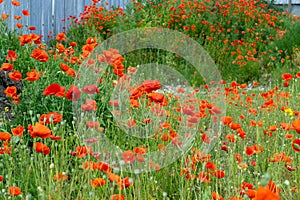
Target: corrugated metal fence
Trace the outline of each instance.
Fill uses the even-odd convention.
[[[47,41],[47,37],[51,31],[54,35],[59,32],[63,31],[63,28],[68,26],[70,22],[68,21],[62,21],[70,16],[74,16],[78,17],[84,10],[84,6],[92,4],[92,0],[19,0],[20,6],[17,7],[12,5],[12,0],[5,0],[0,6],[0,18],[3,13],[10,15],[7,21],[10,29],[16,29],[16,22],[25,25],[22,29],[24,33],[29,33],[28,26],[35,26],[36,30],[30,32],[43,35],[45,41]],[[128,1],[126,0],[108,0],[109,6],[117,6],[124,7]],[[30,16],[27,17],[22,15],[22,10],[27,10],[30,12]],[[14,19],[14,15],[22,16],[22,19],[18,21]]]

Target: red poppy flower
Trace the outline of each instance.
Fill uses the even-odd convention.
[[[16,96],[17,92],[17,88],[14,86],[8,86],[4,91],[4,92],[6,95],[6,97],[11,97]]]
[[[19,187],[11,186],[11,188],[10,186],[8,190],[9,194],[10,194],[14,196],[18,196],[18,195],[22,194],[21,189]]]
[[[225,176],[225,172],[222,170],[218,170],[214,172],[213,171],[212,175],[218,178],[224,178]]]
[[[39,120],[39,123],[42,124],[46,123],[47,124],[53,123],[57,123],[61,122],[62,118],[62,115],[58,113],[54,112],[50,112],[46,114],[42,114]]]
[[[89,128],[95,128],[101,125],[100,124],[100,123],[96,121],[86,121],[86,126]]]
[[[21,16],[15,15],[14,14],[14,19],[19,20],[23,19],[22,18]]]
[[[206,183],[210,182],[210,178],[208,173],[204,172],[200,172],[198,175],[198,180],[200,180],[202,182]]]
[[[22,10],[22,14],[25,16],[30,16],[30,14],[28,10]]]
[[[122,157],[126,165],[128,163],[133,163],[136,158],[135,154],[130,150],[126,150],[128,151],[124,151],[122,154]]]
[[[15,67],[10,63],[3,63],[0,69],[0,72],[2,70],[6,71],[10,71]]]
[[[7,55],[6,60],[13,62],[17,60],[18,56],[17,57],[16,51],[10,50],[9,50]]]
[[[121,194],[113,194],[112,196],[111,194],[110,200],[125,200],[125,196]]]
[[[112,168],[109,166],[110,165],[104,162],[99,162],[94,164],[96,165],[94,166],[95,168],[96,169],[107,173],[112,171]]]
[[[20,6],[20,2],[16,0],[12,0],[12,2],[11,2],[13,6],[17,6],[16,7]]]
[[[21,29],[22,27],[23,29],[23,24],[17,23],[16,24],[17,28]]]
[[[59,173],[55,175],[54,174],[53,179],[58,182],[66,180],[68,180],[68,176],[67,176],[62,173]]]
[[[65,92],[65,87],[63,87],[58,84],[55,83],[50,85],[44,90],[43,95],[46,96],[55,95],[59,97],[63,97]]]
[[[38,48],[37,48],[35,49],[34,49],[31,55],[31,57],[41,62],[47,62],[49,57],[48,56],[48,55],[45,51]]]
[[[96,101],[95,100],[87,99],[86,98],[86,102],[83,104],[81,106],[82,111],[96,111],[97,109]]]
[[[77,43],[75,42],[70,42],[70,44],[69,45],[73,47],[77,46]]]
[[[163,94],[159,93],[156,93],[152,92],[148,94],[147,93],[147,97],[151,100],[150,101],[158,103],[163,102],[164,98],[165,98]]]
[[[56,40],[59,41],[66,41],[66,37],[65,33],[58,33],[56,37]]]
[[[240,125],[239,123],[231,123],[229,126],[231,129],[236,130],[242,127]]]
[[[48,155],[50,152],[50,148],[46,145],[40,142],[36,142],[34,145],[34,147],[33,147],[35,151],[39,153],[43,153],[44,155]]]
[[[206,168],[211,170],[214,171],[216,170],[216,166],[214,162],[207,162],[205,165]]]
[[[252,200],[267,200],[265,199],[272,200],[280,200],[280,197],[272,192],[272,191],[267,188],[259,186],[259,187],[256,194],[255,198]]]
[[[29,30],[33,31],[37,29],[36,28],[35,26],[29,26],[28,29]]]
[[[22,136],[25,129],[23,126],[18,126],[12,129],[12,131],[13,135],[16,136],[22,137],[20,136]]]
[[[92,154],[92,149],[91,147],[81,146],[77,146],[75,149],[75,156],[79,158],[82,158],[88,155],[88,154]]]
[[[4,21],[8,19],[9,15],[7,14],[2,14],[1,17],[3,21],[4,19]]]
[[[298,133],[300,134],[300,120],[298,119],[292,122],[293,129],[294,128],[297,132]]]
[[[206,134],[202,134],[202,141],[207,144],[209,144],[211,140],[210,141],[210,137]]]
[[[134,120],[129,119],[127,124],[129,128],[136,126],[137,122],[138,121]]]
[[[37,124],[32,127],[33,126],[29,126],[29,131],[31,136],[34,138],[37,136],[43,139],[50,137],[51,133],[51,130],[47,127],[39,123],[37,123]]]
[[[145,80],[142,85],[142,86],[146,92],[150,93],[151,92],[157,90],[161,88],[160,81],[161,80]]]
[[[101,178],[96,178],[92,180],[91,179],[90,184],[94,187],[98,187],[106,184],[106,183],[105,179]]]
[[[147,153],[146,152],[147,150],[143,147],[136,147],[135,149],[134,147],[134,152],[137,154],[143,155]]]
[[[292,146],[293,150],[297,152],[300,152],[300,139],[295,139],[294,141],[293,139]]]
[[[220,195],[215,192],[212,192],[212,196],[211,194],[213,200],[224,200],[224,198]]]
[[[60,67],[63,71],[66,71],[70,68],[67,64],[62,63],[61,62]]]
[[[221,117],[221,122],[226,125],[228,125],[233,121],[232,118],[233,117],[227,116],[223,116],[225,117]]]
[[[73,101],[75,101],[79,99],[81,95],[81,94],[80,90],[75,86],[73,85],[72,84],[66,94],[66,99]]]
[[[288,73],[284,73],[283,75],[282,73],[282,80],[288,81],[292,80],[293,77],[292,74]]]
[[[13,71],[15,72],[9,72],[9,78],[14,81],[18,81],[22,80],[22,74],[17,70]]]
[[[35,69],[30,70],[32,71],[26,73],[27,77],[26,76],[26,80],[33,82],[34,81],[39,80],[40,76],[38,72],[37,73]]]
[[[0,132],[0,140],[5,141],[9,141],[11,137],[11,134],[6,132]]]
[[[100,93],[100,92],[96,84],[92,84],[94,85],[88,85],[82,88],[82,92],[83,92],[87,94],[91,94]]]

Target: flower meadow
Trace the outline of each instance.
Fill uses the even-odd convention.
[[[0,21],[0,101],[4,105],[1,109],[0,144],[0,199],[69,199],[73,200],[106,199],[112,200],[153,199],[272,200],[300,200],[300,177],[299,173],[300,155],[300,83],[300,24],[299,17],[290,15],[272,4],[264,1],[229,0],[213,1],[158,0],[154,1],[143,0],[130,2],[126,8],[110,7],[97,0],[93,0],[82,12],[79,17],[71,16],[66,19],[71,23],[66,31],[53,36],[49,42],[44,42],[47,37],[35,33],[35,28],[27,24],[17,23],[16,30],[8,30],[6,20],[11,13],[2,13]],[[158,27],[177,31],[199,43],[209,54],[220,73],[222,80],[216,82],[199,73],[196,68],[171,50],[155,49],[138,49],[122,54],[122,49],[110,48],[100,49],[102,43],[123,32],[138,28],[145,30],[141,35],[151,33],[151,27]],[[14,16],[15,21],[30,16],[30,11],[24,9],[21,16]],[[124,41],[123,46],[129,49],[137,43]],[[11,0],[13,5],[20,9],[22,1]],[[166,63],[179,73],[161,66]],[[144,42],[150,45],[155,42],[143,37]],[[21,32],[26,28],[31,31],[28,35]],[[149,69],[140,66],[152,62]],[[180,73],[182,81],[175,81]],[[170,82],[178,84],[171,88]]]

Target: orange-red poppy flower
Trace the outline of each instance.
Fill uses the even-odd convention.
[[[66,37],[65,33],[61,33],[63,32],[59,33],[58,33],[56,37],[56,40],[59,41],[66,41]]]
[[[47,53],[43,50],[38,48],[34,49],[31,55],[31,57],[41,62],[47,62],[49,57]]]
[[[22,14],[25,16],[30,16],[30,12],[27,10],[22,10]]]
[[[4,92],[6,95],[6,97],[11,97],[16,96],[17,92],[17,88],[14,86],[8,86],[4,91]]]
[[[80,90],[75,86],[73,85],[72,84],[66,94],[66,99],[73,101],[75,101],[79,99],[81,95],[81,94]]]
[[[10,50],[9,50],[7,55],[6,60],[13,62],[17,60],[18,56],[16,53],[16,51]]]
[[[257,190],[255,198],[252,199],[254,200],[280,200],[280,197],[267,188],[260,186],[259,186],[258,190]]]
[[[222,196],[215,192],[214,193],[213,191],[211,196],[213,200],[224,200],[224,198]]]
[[[35,69],[30,70],[32,71],[26,73],[27,76],[26,79],[27,80],[31,82],[38,80],[39,80],[40,76],[38,72],[37,73]]]
[[[83,146],[77,146],[75,149],[75,156],[79,158],[82,158],[88,155],[88,154],[92,154],[93,152],[91,147]]]
[[[69,45],[73,47],[77,46],[77,43],[73,41],[72,43],[71,41]]]
[[[282,73],[282,80],[289,81],[293,78],[292,74],[288,73],[284,73],[283,75]]]
[[[98,187],[106,184],[106,183],[105,179],[101,178],[96,178],[92,180],[91,179],[90,184],[94,187]]]
[[[30,134],[34,139],[37,136],[43,139],[50,137],[51,133],[51,130],[46,126],[39,123],[38,123],[32,127],[29,126],[29,130]]]
[[[1,65],[0,72],[2,70],[6,71],[10,71],[15,67],[10,63],[4,63]]]
[[[14,81],[18,81],[22,80],[22,74],[17,70],[16,70],[12,72],[9,72],[9,78]]]
[[[23,24],[17,23],[16,24],[17,28],[21,29],[22,27],[23,29]]]
[[[214,171],[216,170],[216,166],[214,162],[207,162],[205,165],[206,168],[211,170]]]
[[[81,106],[82,111],[96,111],[97,109],[97,105],[95,100],[87,99],[86,98],[86,102],[83,104]]]
[[[11,134],[7,132],[0,132],[0,140],[5,141],[9,141],[11,137]]]
[[[293,128],[298,132],[296,133],[299,133],[300,135],[300,119],[298,119],[294,121],[292,123]]]
[[[198,176],[198,180],[202,181],[200,182],[209,183],[210,182],[210,178],[208,173],[204,172],[199,172]]]
[[[116,184],[120,184],[122,180],[123,179],[119,176],[111,172],[109,172],[107,173],[108,179],[110,182],[115,182]]]
[[[12,131],[13,135],[16,136],[22,137],[20,136],[22,136],[25,129],[23,126],[18,126],[12,129]]]
[[[62,118],[62,115],[56,112],[50,112],[46,114],[42,114],[39,120],[39,123],[42,124],[46,123],[47,124],[53,123],[57,123],[61,122]]]
[[[113,194],[112,196],[111,194],[110,200],[125,200],[125,196],[121,194]]]
[[[133,163],[136,158],[135,154],[130,150],[126,150],[128,151],[124,151],[122,154],[122,157],[126,165],[128,163]]]
[[[59,97],[63,97],[65,93],[65,87],[63,87],[56,83],[52,84],[45,88],[44,92],[43,93],[44,97],[45,96],[55,95]]]
[[[100,93],[100,92],[97,85],[95,84],[91,84],[93,85],[87,85],[82,88],[82,92],[86,93],[87,94],[91,94]]]
[[[4,20],[4,21],[8,19],[9,15],[4,13],[1,15],[2,20]]]
[[[28,29],[29,30],[33,31],[37,29],[36,28],[35,26],[29,26]]]
[[[68,180],[68,176],[67,176],[62,173],[59,173],[55,175],[54,174],[53,179],[58,182],[66,180]]]
[[[293,150],[297,152],[300,152],[300,139],[295,139],[294,141],[293,139],[292,146]]]
[[[22,16],[14,15],[14,19],[19,20],[23,19],[22,18]]]
[[[109,166],[110,165],[104,162],[96,162],[98,163],[94,163],[94,168],[96,169],[107,173],[112,171],[112,168]]]
[[[34,145],[34,147],[33,147],[35,151],[39,153],[43,153],[44,155],[48,155],[50,152],[50,148],[46,145],[40,142],[36,142]]]
[[[146,154],[147,150],[146,148],[142,147],[136,147],[136,149],[135,147],[133,151],[137,154],[143,155]]]
[[[20,6],[20,2],[16,0],[12,0],[12,2],[11,2],[13,6],[17,6],[16,7]]]
[[[214,172],[213,171],[212,175],[218,178],[224,178],[225,176],[225,172],[222,170],[218,170]]]
[[[9,187],[8,191],[10,195],[17,196],[21,194],[22,194],[21,189],[18,187],[12,186],[10,187]]]
[[[228,125],[233,121],[232,118],[233,117],[228,116],[224,116],[222,117],[221,118],[221,122],[226,125]]]
[[[100,124],[98,121],[86,121],[86,126],[89,128],[95,128],[101,125]]]

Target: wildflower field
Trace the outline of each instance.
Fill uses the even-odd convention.
[[[6,21],[10,13],[1,13],[0,29],[0,199],[91,200],[97,199],[118,200],[190,199],[213,200],[300,200],[300,192],[300,17],[291,15],[268,1],[250,0],[191,1],[183,0],[139,0],[130,2],[125,8],[111,7],[106,3],[98,0],[92,0],[90,5],[86,6],[79,17],[71,16],[66,19],[71,25],[66,31],[56,34],[49,42],[45,42],[47,37],[35,33],[36,29],[29,24],[16,23],[16,30],[9,30]],[[22,16],[13,16],[16,21],[30,16],[30,10],[22,10]],[[16,8],[21,8],[22,0],[10,0]],[[26,28],[32,33],[23,34]]]

